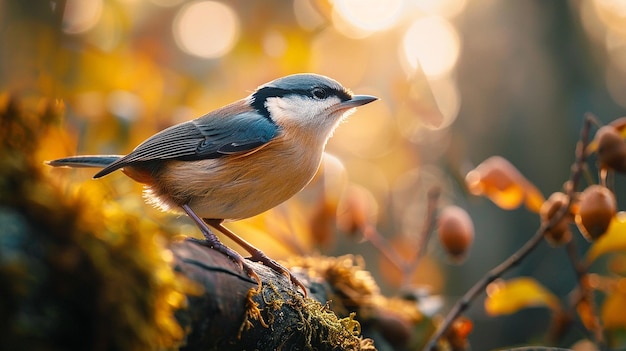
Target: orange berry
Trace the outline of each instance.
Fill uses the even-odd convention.
[[[558,246],[566,243],[571,240],[572,236],[569,226],[572,220],[571,214],[564,215],[562,219],[548,230],[545,234],[546,239],[552,246]],[[554,192],[542,205],[539,212],[542,223],[548,223],[562,207],[567,205],[568,200],[568,196],[561,192]]]
[[[438,237],[441,244],[452,259],[459,262],[463,260],[474,239],[474,226],[471,218],[465,210],[456,206],[448,206],[443,209],[438,217]]]
[[[610,125],[601,127],[597,132],[594,139],[597,140],[598,146],[597,152],[598,156],[598,160],[602,168],[607,168],[612,169],[618,172],[626,172],[626,143],[617,129],[613,126]]]
[[[445,338],[448,342],[451,350],[468,350],[469,348],[468,337],[471,332],[473,328],[473,322],[468,318],[463,316],[459,316],[452,324],[448,330],[445,334]]]
[[[599,185],[591,185],[581,193],[578,211],[575,218],[577,226],[585,238],[591,241],[597,239],[605,233],[617,211],[617,206],[614,194],[606,187]]]

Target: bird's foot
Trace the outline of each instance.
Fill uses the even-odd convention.
[[[273,270],[288,277],[292,283],[303,291],[304,297],[307,297],[307,290],[303,283],[292,274],[289,270],[270,258],[261,251],[225,227],[222,219],[201,219],[191,208],[187,203],[181,206],[187,215],[197,224],[206,240],[192,239],[191,240],[214,249],[224,254],[235,262],[252,278],[258,282],[258,292],[261,292],[262,283],[260,278],[249,263],[246,262],[240,254],[224,245],[206,224],[213,226],[238,244],[251,254],[250,261],[262,263]]]
[[[248,276],[256,281],[258,285],[257,292],[260,292],[262,287],[262,282],[260,278],[249,263],[237,252],[223,244],[219,240],[215,241],[211,240],[208,238],[203,239],[191,238],[187,238],[187,240],[212,249],[217,251],[223,254],[229,258],[237,264]]]
[[[286,276],[295,286],[300,288],[304,294],[305,298],[307,295],[307,290],[304,284],[297,278],[286,268],[274,260],[268,257],[265,253],[257,249],[251,252],[251,257],[246,258],[254,262],[259,262],[273,270],[278,273]]]

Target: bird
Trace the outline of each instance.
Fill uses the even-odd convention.
[[[223,222],[240,220],[257,215],[275,207],[295,195],[311,181],[320,166],[327,142],[339,124],[358,107],[379,99],[369,95],[356,95],[332,78],[312,73],[299,73],[282,77],[261,85],[246,97],[191,120],[174,125],[151,136],[126,155],[80,155],[45,161],[49,165],[55,167],[90,167],[101,168],[92,178],[97,179],[119,170],[132,179],[144,185],[144,199],[161,210],[187,214],[203,234],[204,239],[189,239],[216,250],[230,258],[262,288],[261,280],[251,266],[238,252],[223,244],[209,227],[215,228],[251,254],[248,260],[258,262],[287,277],[307,295],[306,286],[287,269],[226,227]]]

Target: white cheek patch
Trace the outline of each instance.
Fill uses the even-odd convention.
[[[329,114],[331,107],[341,102],[338,98],[333,97],[323,100],[316,100],[302,96],[295,95],[279,98],[268,98],[266,102],[266,106],[276,124],[283,125],[300,126],[304,128],[318,128],[320,133],[328,133],[336,124],[343,114]]]

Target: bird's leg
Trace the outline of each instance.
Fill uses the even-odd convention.
[[[302,290],[306,298],[307,295],[307,290],[303,283],[293,275],[292,275],[290,271],[277,262],[270,258],[263,252],[227,228],[223,224],[223,220],[219,219],[206,219],[205,217],[204,222],[217,229],[251,254],[250,260],[256,262],[260,262],[277,272],[286,276],[290,279],[290,281]]]
[[[225,255],[237,263],[240,267],[243,270],[258,283],[258,291],[261,291],[262,283],[260,278],[250,265],[245,260],[240,254],[223,244],[200,217],[186,204],[181,206],[190,218],[197,224],[205,239],[201,240],[193,238],[189,238],[189,240],[211,248]]]

